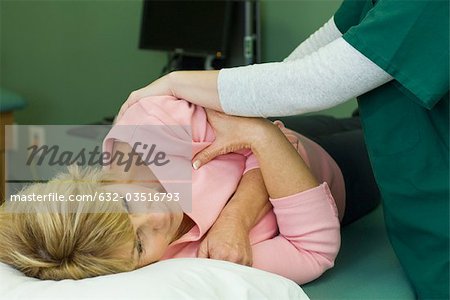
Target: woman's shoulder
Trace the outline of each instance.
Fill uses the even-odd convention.
[[[134,124],[136,125],[154,123],[161,123],[165,125],[183,125],[190,126],[192,122],[192,118],[198,108],[194,105],[182,99],[178,99],[172,96],[150,96],[142,98],[129,107],[124,113],[120,120],[117,121],[116,124]]]
[[[206,113],[203,107],[191,103],[183,99],[179,99],[172,96],[151,96],[142,98],[128,108],[119,120],[114,125],[148,125],[163,126],[167,129],[168,127],[175,131],[182,130],[190,133],[192,140],[198,142],[212,140],[214,136],[212,128],[208,123]]]

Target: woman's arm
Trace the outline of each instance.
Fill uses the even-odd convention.
[[[249,232],[261,219],[265,215],[272,209],[257,158],[249,151],[243,176],[235,193],[225,207],[201,244],[200,244],[198,256],[201,257],[225,260],[237,263],[251,266],[253,259],[250,245]],[[297,140],[294,142],[288,139],[297,152]],[[287,133],[283,132],[284,136]]]
[[[236,217],[240,220],[247,230],[251,230],[272,207],[269,201],[269,198],[260,169],[256,168],[251,170],[244,174],[235,193],[225,207],[220,216],[228,217]]]
[[[317,278],[328,269],[334,266],[334,262],[340,247],[340,226],[334,201],[326,182],[315,188],[283,198],[271,199],[280,235],[252,246],[253,260],[253,267],[275,273],[288,278],[300,284],[304,284]]]
[[[332,267],[340,246],[340,227],[336,205],[326,182],[319,185],[296,150],[278,127],[270,121],[259,118],[246,118],[230,116],[213,111],[207,110],[208,118],[216,133],[216,140],[220,146],[223,140],[230,142],[221,154],[245,148],[250,148],[258,159],[259,165],[277,220],[280,235],[252,246],[253,260],[253,266],[262,269],[282,275],[300,283],[308,282],[318,277],[327,269]]]
[[[332,267],[340,247],[340,227],[337,210],[334,200],[326,183],[319,185],[296,150],[277,126],[271,123],[261,123],[255,127],[255,136],[250,142],[252,150],[258,160],[266,187],[276,216],[280,235],[272,239],[264,241],[253,246],[254,267],[276,273],[289,278],[300,284],[308,282],[320,276],[323,272]]]
[[[256,168],[248,171],[243,176],[235,193],[224,208],[216,221],[199,247],[198,257],[218,259],[251,266],[253,261],[249,237],[249,232],[272,207],[263,180],[260,169]]]

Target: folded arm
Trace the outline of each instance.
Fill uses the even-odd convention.
[[[215,223],[208,233],[206,238],[202,242],[199,249],[199,257],[207,257],[215,259],[225,260],[251,266],[253,261],[252,249],[250,245],[249,235],[250,231],[272,208],[259,165],[257,158],[252,152],[247,150],[246,153],[247,158],[244,173],[236,191],[222,211]],[[296,143],[290,141],[296,150]]]
[[[253,154],[247,161],[256,159],[270,200],[273,206],[273,210],[277,218],[277,223],[280,234],[272,239],[267,240],[252,246],[253,260],[253,266],[262,269],[287,277],[299,283],[305,283],[318,277],[327,269],[332,267],[340,246],[340,227],[336,205],[326,183],[319,184],[312,174],[295,148],[277,125],[265,119],[257,118],[247,118],[231,116],[213,111],[207,109],[208,119],[216,133],[216,146],[220,154],[246,149],[252,150]],[[247,162],[247,172],[257,164]],[[207,152],[216,152],[213,148]]]
[[[251,266],[253,262],[252,250],[250,245],[249,234],[250,230],[255,226],[264,215],[272,209],[260,170],[257,168],[247,171],[243,176],[236,191],[222,211],[217,220],[207,234],[206,238],[202,242],[200,246],[198,256],[229,261],[245,265]]]
[[[252,246],[253,256],[253,267],[275,273],[288,278],[300,284],[309,282],[317,278],[328,269],[334,266],[334,262],[340,247],[340,230],[336,206],[326,183],[323,183],[318,187],[283,198],[271,199],[280,234],[275,237]]]
[[[305,163],[296,150],[277,126],[267,121],[259,126],[260,132],[255,134],[256,138],[250,142],[254,154],[258,160],[263,178],[275,213],[280,234],[276,237],[253,246],[253,266],[262,269],[287,277],[301,284],[311,281],[318,277],[326,270],[332,267],[340,247],[340,227],[337,210],[334,200],[326,183],[319,184],[307,167]]]

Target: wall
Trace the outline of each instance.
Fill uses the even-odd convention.
[[[0,86],[16,91],[25,97],[28,102],[27,108],[17,113],[15,118],[22,124],[78,124],[94,122],[100,120],[105,116],[114,115],[131,90],[141,87],[158,78],[166,59],[165,52],[137,50],[142,2],[138,1],[19,1],[0,0]],[[277,61],[288,55],[296,46],[330,17],[339,5],[340,1],[262,1],[263,61]],[[346,115],[354,108],[354,101],[326,112],[337,116]]]
[[[137,50],[141,3],[137,1],[126,2],[117,1],[1,1],[1,32],[0,81],[1,86],[17,91],[28,100],[29,107],[17,114],[18,121],[24,123],[39,123],[68,124],[92,122],[115,113],[130,91],[145,84],[158,76],[166,58],[165,53],[141,51]]]

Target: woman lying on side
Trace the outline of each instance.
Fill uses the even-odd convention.
[[[243,237],[233,237],[232,243],[242,242],[232,254],[241,257],[239,262],[287,277],[300,284],[314,280],[333,265],[340,246],[340,225],[345,209],[345,187],[341,172],[331,157],[318,145],[297,133],[285,128],[282,123],[259,118],[232,117],[191,104],[183,100],[165,96],[145,98],[131,106],[111,130],[104,142],[104,151],[113,154],[117,152],[132,153],[135,143],[152,144],[154,139],[145,129],[147,125],[168,128],[190,126],[192,133],[181,130],[163,130],[164,140],[179,140],[181,146],[189,136],[191,153],[168,147],[166,152],[168,159],[178,162],[179,167],[190,166],[192,157],[210,144],[221,134],[246,136],[246,143],[237,146],[234,152],[220,156],[198,169],[191,169],[192,211],[173,201],[150,202],[149,211],[143,212],[134,203],[125,201],[63,202],[49,202],[39,204],[45,206],[46,212],[39,211],[43,206],[26,205],[26,212],[14,212],[15,203],[6,203],[0,211],[0,261],[7,263],[33,277],[58,280],[68,278],[78,279],[133,270],[161,260],[179,257],[225,257],[231,255],[207,244],[215,241],[207,238],[212,234],[220,235],[222,228],[238,224],[247,234]],[[158,167],[134,164],[129,169],[114,163],[102,170],[71,167],[67,174],[61,174],[47,183],[34,184],[22,190],[21,194],[44,194],[52,192],[66,195],[111,192],[121,194],[136,193],[176,192],[177,185],[168,178],[158,178]],[[150,151],[142,148],[138,150],[144,156]]]

